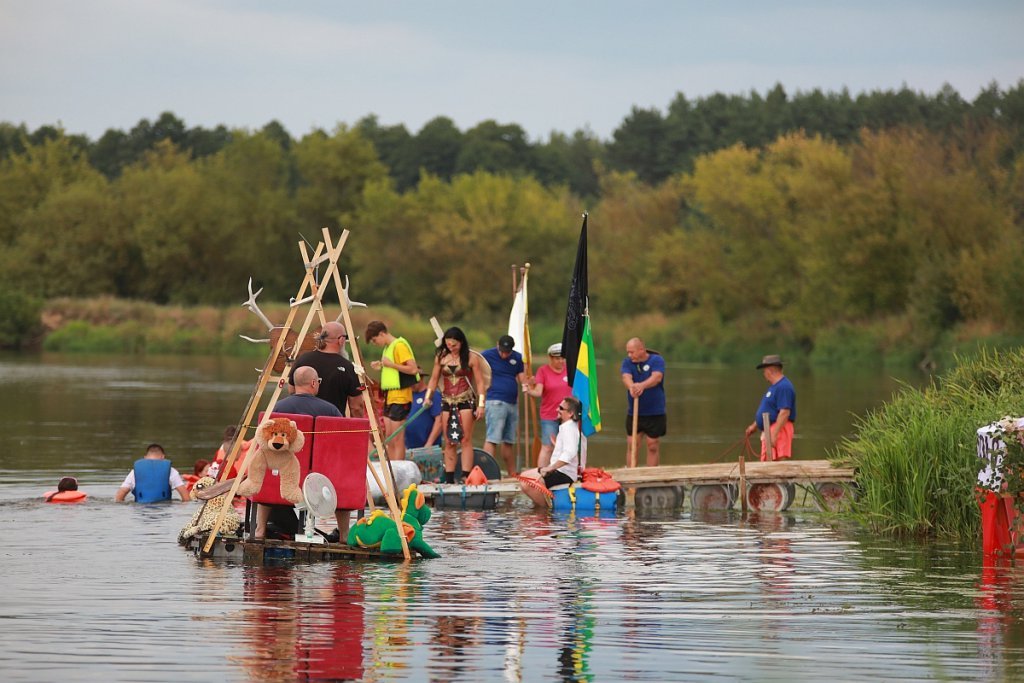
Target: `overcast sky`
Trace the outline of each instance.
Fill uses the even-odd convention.
[[[553,130],[569,133],[585,127],[607,140],[633,106],[665,108],[679,91],[691,99],[717,92],[740,94],[781,83],[789,93],[811,89],[865,91],[903,86],[933,94],[947,81],[968,100],[994,80],[1004,89],[1024,78],[1024,0],[862,0],[830,1],[544,0],[452,2],[441,0],[0,0],[0,120],[29,127],[61,123],[67,131],[97,138],[109,128],[127,129],[169,110],[192,126],[258,129],[275,118],[295,137],[376,114],[383,125],[403,123],[413,134],[436,115],[450,116],[463,131],[486,119],[522,125],[534,141],[544,139]]]

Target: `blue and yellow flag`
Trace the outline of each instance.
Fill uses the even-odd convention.
[[[572,395],[580,400],[582,409],[582,431],[585,436],[589,436],[601,430],[601,420],[597,381],[597,373],[591,329],[589,316],[585,316],[582,337],[580,344],[574,381],[572,387]]]

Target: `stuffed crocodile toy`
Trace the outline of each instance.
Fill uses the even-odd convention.
[[[347,539],[347,544],[351,547],[374,548],[389,554],[402,554],[402,544],[396,524],[384,510],[376,510],[368,517],[364,517],[351,527]],[[409,547],[424,557],[431,558],[441,557],[423,540],[422,527],[430,518],[432,510],[427,506],[423,494],[419,492],[416,484],[411,484],[405,489],[401,503],[402,525]]]

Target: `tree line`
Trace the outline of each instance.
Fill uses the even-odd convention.
[[[304,234],[316,242],[321,225],[352,230],[342,270],[352,278],[352,298],[452,320],[495,319],[507,314],[510,298],[509,265],[530,261],[530,317],[555,322],[563,313],[581,213],[590,210],[590,305],[609,321],[630,318],[630,329],[644,329],[650,344],[692,353],[767,343],[824,355],[852,344],[868,355],[899,346],[924,356],[945,334],[1020,333],[1024,268],[1024,166],[1020,87],[990,94],[999,104],[983,116],[980,96],[959,118],[950,116],[853,129],[845,137],[800,129],[752,143],[743,140],[674,160],[650,177],[639,168],[618,169],[613,163],[637,117],[635,111],[590,165],[596,188],[588,193],[523,167],[452,167],[444,174],[420,165],[415,184],[400,184],[388,162],[371,120],[291,139],[280,127],[216,132],[175,129],[185,137],[138,143],[139,157],[116,168],[97,163],[92,146],[58,129],[39,135],[4,133],[0,177],[0,289],[40,297],[109,295],[165,303],[238,304],[250,275],[269,299],[287,299],[302,275],[295,242]],[[722,114],[718,135],[767,135],[768,124],[748,129],[743,114]],[[478,160],[508,149],[479,144]],[[756,99],[723,97],[721,103],[753,103]],[[944,110],[914,105],[919,114]],[[941,93],[933,102],[957,100]]]
[[[1019,126],[1024,120],[1024,80],[1002,91],[994,82],[968,101],[948,84],[932,95],[904,88],[861,93],[810,91],[789,95],[780,84],[765,93],[731,95],[719,93],[691,100],[679,92],[665,110],[634,107],[605,142],[585,128],[570,133],[551,132],[546,140],[531,141],[520,125],[486,120],[463,132],[448,117],[438,116],[413,133],[402,124],[383,126],[373,114],[361,119],[353,127],[372,144],[398,190],[405,191],[416,187],[423,173],[449,181],[456,176],[482,171],[501,174],[531,175],[545,185],[565,185],[576,195],[590,200],[600,196],[600,170],[635,172],[645,183],[660,183],[673,174],[690,171],[699,156],[740,143],[748,147],[761,147],[787,133],[801,131],[846,145],[855,141],[862,130],[878,131],[898,126],[919,126],[931,131],[955,135],[964,128],[994,122]],[[140,161],[162,141],[169,141],[196,159],[220,152],[238,133],[221,125],[213,129],[189,128],[171,112],[164,112],[155,121],[141,120],[128,132],[110,128],[95,142],[82,135],[68,136],[85,154],[91,165],[112,180],[127,167]],[[55,126],[43,126],[31,132],[24,127],[0,122],[0,159],[25,151],[25,147],[63,133]],[[272,120],[259,130],[286,149],[296,142],[280,123]],[[1018,152],[1024,139],[1018,137],[1013,144]]]

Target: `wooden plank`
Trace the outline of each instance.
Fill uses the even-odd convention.
[[[613,478],[624,486],[667,486],[685,484],[735,483],[739,478],[738,462],[719,463],[688,465],[675,465],[640,468],[618,468],[607,471]],[[836,467],[826,460],[804,460],[800,461],[784,460],[785,461],[745,463],[745,476],[747,483],[764,483],[784,481],[804,481],[819,482],[828,481],[845,482],[854,480],[855,469],[846,467]]]

